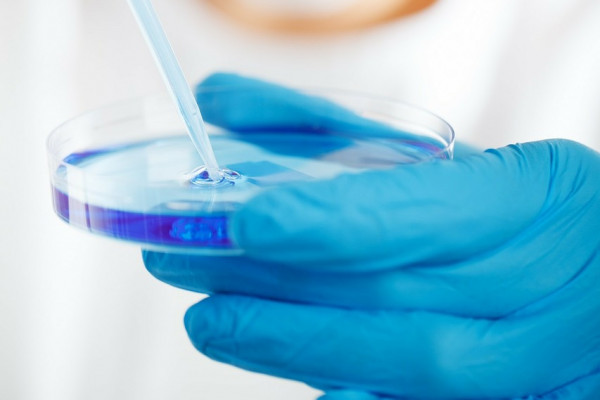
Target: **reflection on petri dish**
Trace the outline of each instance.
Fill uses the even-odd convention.
[[[48,145],[51,180],[55,211],[64,220],[72,225],[94,233],[140,244],[147,249],[203,254],[235,254],[239,252],[228,233],[228,221],[232,213],[249,199],[264,190],[301,181],[332,179],[341,174],[358,173],[368,170],[394,168],[398,165],[452,157],[454,134],[451,127],[440,118],[424,110],[390,100],[332,91],[305,92],[292,99],[286,96],[267,99],[242,119],[230,100],[215,103],[214,98],[237,99],[242,94],[260,101],[262,93],[242,88],[208,90],[204,99],[200,92],[199,101],[207,100],[205,120],[215,155],[225,174],[218,184],[205,184],[201,160],[169,98],[158,97],[139,99],[90,112],[65,123],[49,136]],[[277,119],[281,112],[273,113],[274,109],[292,107],[301,118],[284,124]],[[297,110],[305,103],[306,109]]]

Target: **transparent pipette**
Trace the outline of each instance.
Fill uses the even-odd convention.
[[[204,164],[205,170],[209,176],[210,180],[217,181],[221,180],[222,176],[206,131],[202,117],[194,96],[184,76],[180,66],[151,3],[149,0],[128,0],[130,6],[149,46],[172,96],[178,107],[180,114],[184,120],[188,129],[188,133]]]

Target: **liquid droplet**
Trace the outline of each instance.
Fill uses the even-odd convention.
[[[232,185],[242,177],[239,173],[225,168],[216,170],[212,170],[205,166],[202,166],[195,169],[188,174],[187,173],[186,181],[195,186],[209,186],[211,187],[225,185]]]

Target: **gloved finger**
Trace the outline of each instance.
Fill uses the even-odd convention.
[[[383,122],[360,115],[333,101],[327,99],[261,80],[228,73],[214,73],[196,86],[196,98],[205,120],[212,124],[236,132],[321,133],[333,133],[345,136],[370,136],[382,138],[391,137],[396,139],[405,138],[415,140],[417,137],[427,142],[440,144],[429,137],[405,132]]]
[[[144,263],[149,272],[157,278],[176,287],[207,294],[222,293],[233,293],[278,300],[367,309],[417,309],[457,315],[490,318],[501,317],[523,307],[561,287],[577,272],[580,263],[569,264],[563,257],[569,257],[569,261],[578,261],[579,255],[564,255],[558,260],[565,266],[551,269],[545,260],[527,263],[532,260],[531,254],[525,252],[527,257],[502,257],[498,262],[494,259],[472,260],[451,267],[398,269],[367,271],[314,269],[308,273],[304,270],[283,265],[259,261],[244,257],[208,257],[143,251]]]
[[[331,268],[347,268],[349,263],[370,269],[417,265],[441,265],[459,261],[490,251],[516,238],[539,221],[552,219],[556,214],[571,211],[588,213],[598,206],[598,186],[588,180],[598,180],[596,172],[599,155],[581,145],[565,141],[545,141],[511,146],[450,162],[438,162],[403,166],[391,170],[341,176],[329,181],[306,182],[264,192],[251,199],[232,217],[231,230],[234,241],[252,258],[306,267],[327,265]],[[576,204],[569,208],[569,201]]]
[[[597,345],[600,321],[588,318],[600,289],[592,290],[600,272],[590,269],[583,273],[568,286],[539,303],[508,318],[497,320],[462,318],[429,312],[373,311],[334,308],[284,303],[239,296],[216,295],[190,308],[185,319],[188,334],[196,348],[211,358],[250,370],[302,381],[320,388],[345,387],[392,397],[484,399],[509,398],[547,393],[598,369],[600,356]]]
[[[367,309],[419,309],[453,314],[492,317],[503,315],[523,305],[519,300],[528,299],[546,288],[542,285],[531,293],[531,285],[527,284],[523,296],[517,287],[508,291],[499,291],[491,297],[489,286],[482,290],[479,285],[483,279],[476,276],[471,280],[471,285],[457,288],[465,279],[465,274],[457,274],[456,283],[452,283],[452,277],[433,277],[419,270],[396,270],[361,273],[337,271],[313,271],[309,273],[296,268],[253,260],[246,257],[205,257],[144,251],[143,256],[145,266],[151,274],[162,281],[179,288],[207,294],[232,293],[278,300]]]
[[[348,390],[331,390],[333,391],[328,391],[322,396],[317,399],[319,400],[385,400],[384,398],[367,392],[362,391]]]

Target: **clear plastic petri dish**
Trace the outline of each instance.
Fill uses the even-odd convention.
[[[368,170],[396,168],[402,164],[452,158],[454,138],[453,128],[441,118],[425,110],[393,100],[328,90],[267,93],[251,88],[207,88],[197,94],[215,154],[220,166],[232,172],[217,184],[206,184],[202,178],[201,161],[170,98],[152,97],[129,101],[86,113],[65,123],[50,134],[47,145],[53,201],[56,214],[69,224],[93,233],[138,244],[151,250],[205,254],[236,254],[240,252],[227,231],[229,218],[243,204],[262,191],[296,182],[335,178],[341,174],[359,173]]]

